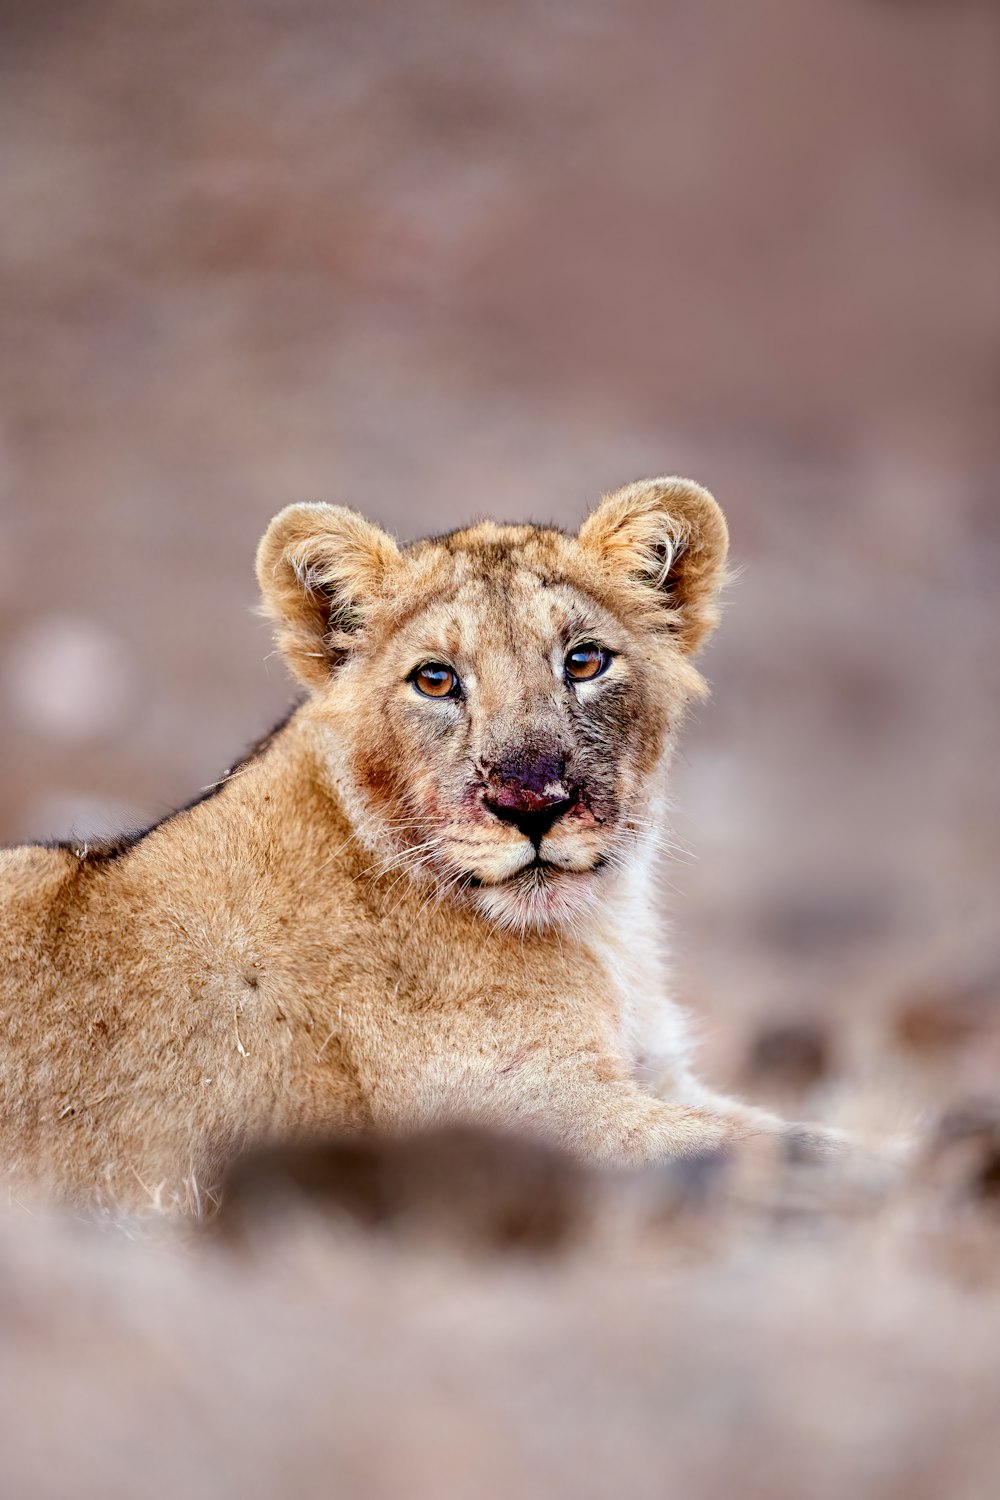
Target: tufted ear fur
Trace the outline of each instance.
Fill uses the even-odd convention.
[[[351,648],[352,638],[364,625],[366,613],[393,573],[402,566],[402,556],[393,538],[353,510],[326,504],[296,504],[283,509],[271,522],[258,548],[256,567],[265,614],[275,622],[278,644],[292,672],[308,687],[323,686],[333,669]]]
[[[579,531],[579,544],[605,572],[617,576],[621,582],[647,591],[646,598],[658,607],[650,622],[670,630],[686,654],[696,652],[718,621],[717,598],[724,579],[729,536],[723,513],[709,492],[689,479],[666,477],[635,482],[604,498]]]

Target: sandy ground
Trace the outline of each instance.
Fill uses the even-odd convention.
[[[755,1499],[985,1500],[994,1494],[1000,1442],[995,1416],[1000,1363],[996,1127],[987,1155],[958,1163],[953,1150],[887,1205],[780,1172],[680,1182],[663,1173],[623,1186],[571,1177],[552,1216],[553,1163],[535,1174],[520,1156],[513,1178],[493,1148],[460,1172],[453,1142],[437,1163],[425,1147],[418,1180],[396,1197],[353,1172],[350,1193],[264,1212],[247,1199],[235,1238],[138,1239],[66,1222],[0,1218],[0,1416],[6,1493],[36,1497],[241,1496],[435,1497],[508,1496],[594,1500],[679,1494],[699,1500],[735,1493]],[[369,1187],[382,1225],[362,1229],[345,1209],[364,1200]]]

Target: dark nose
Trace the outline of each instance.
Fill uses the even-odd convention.
[[[511,758],[494,767],[490,774],[484,799],[485,804],[498,818],[515,826],[537,847],[556,821],[574,805],[574,799],[567,785],[565,756],[553,754],[545,754],[540,756]]]

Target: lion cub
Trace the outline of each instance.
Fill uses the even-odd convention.
[[[665,773],[687,702],[705,690],[691,659],[714,625],[728,542],[723,515],[711,496],[693,482],[670,477],[633,484],[604,499],[578,533],[489,523],[404,547],[351,510],[321,504],[290,506],[272,521],[257,555],[259,585],[286,661],[307,692],[304,703],[207,797],[142,833],[103,847],[22,847],[0,853],[1,1173],[13,1184],[120,1207],[146,1203],[195,1207],[244,1144],[334,1131],[393,1130],[454,1118],[535,1129],[591,1162],[631,1163],[701,1152],[780,1122],[702,1089],[689,1072],[683,1019],[665,988],[653,878]]]

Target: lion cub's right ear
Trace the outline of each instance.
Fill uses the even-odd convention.
[[[653,606],[649,616],[653,628],[667,628],[685,653],[695,653],[713,629],[718,617],[717,598],[724,579],[729,536],[721,509],[709,492],[693,481],[674,476],[638,481],[607,496],[580,528],[579,541],[585,551],[638,600],[644,599]]]
[[[368,609],[404,560],[393,538],[352,509],[324,504],[295,504],[284,509],[272,520],[257,550],[256,568],[265,614],[275,622],[277,642],[291,670],[306,687],[323,686],[331,671],[351,649],[352,639],[363,626]]]

